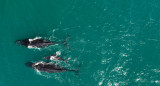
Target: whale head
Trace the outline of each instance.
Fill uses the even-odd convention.
[[[31,68],[32,68],[33,63],[31,62],[26,62],[25,65]]]
[[[15,43],[19,45],[28,46],[29,44],[29,43],[28,39],[23,39],[25,40],[17,40]]]

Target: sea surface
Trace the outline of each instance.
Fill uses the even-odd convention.
[[[160,0],[0,0],[0,86],[160,86]],[[41,61],[47,61],[41,58],[56,53],[64,59],[70,58],[67,64],[62,61],[50,61],[57,64],[70,69],[79,69],[79,77],[73,72],[53,73],[51,74],[38,71],[32,69],[24,65],[25,63],[30,61],[34,62]],[[29,49],[25,47],[15,44],[15,41],[18,40],[28,38],[42,37],[56,42],[63,42],[69,34],[70,38],[68,42],[69,50],[62,44],[51,46],[45,48],[39,49]],[[80,68],[77,67],[81,64]]]

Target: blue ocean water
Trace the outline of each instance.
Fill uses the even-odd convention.
[[[160,0],[127,0],[123,1],[117,0],[63,0],[16,0],[0,0],[0,71],[0,86],[65,86],[134,86],[159,86],[160,84],[160,37],[160,10]],[[61,53],[61,57],[65,59],[72,58],[68,61],[68,65],[62,62],[56,62],[59,64],[68,68],[73,69],[77,68],[79,64],[82,64],[79,70],[79,79],[74,72],[70,72],[47,74],[49,73],[39,72],[25,66],[24,64],[29,61],[45,61],[41,58],[57,52]],[[41,37],[49,39],[53,41],[59,42],[63,42],[67,36],[67,35],[71,35],[68,44],[71,50],[67,50],[63,45],[58,45],[52,46],[38,50],[39,49],[30,49],[15,44],[16,40],[28,38]]]

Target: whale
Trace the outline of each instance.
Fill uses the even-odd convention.
[[[61,60],[67,63],[67,62],[70,58],[66,60],[65,60],[62,58],[56,55],[52,54],[52,55],[44,57],[43,58],[43,59],[48,60]]]
[[[48,73],[57,73],[71,71],[71,72],[75,72],[76,75],[78,75],[79,69],[68,69],[60,66],[52,63],[48,63],[43,61],[38,61],[40,62],[26,62],[25,65],[36,70],[37,70]]]
[[[68,40],[70,36],[69,35],[65,38],[67,39],[63,42],[55,42],[45,39],[41,37],[36,37],[32,39],[33,38],[28,38],[20,40],[18,40],[15,42],[16,44],[24,46],[28,48],[42,48],[47,47],[53,45],[60,44],[64,44],[68,50],[69,48],[67,44]]]

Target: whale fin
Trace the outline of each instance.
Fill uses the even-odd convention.
[[[70,35],[68,35],[64,42],[61,44],[65,44],[63,45],[68,49],[69,49],[68,42],[68,41],[70,37]]]
[[[70,58],[69,58],[63,62],[68,63],[68,60],[72,59]]]

